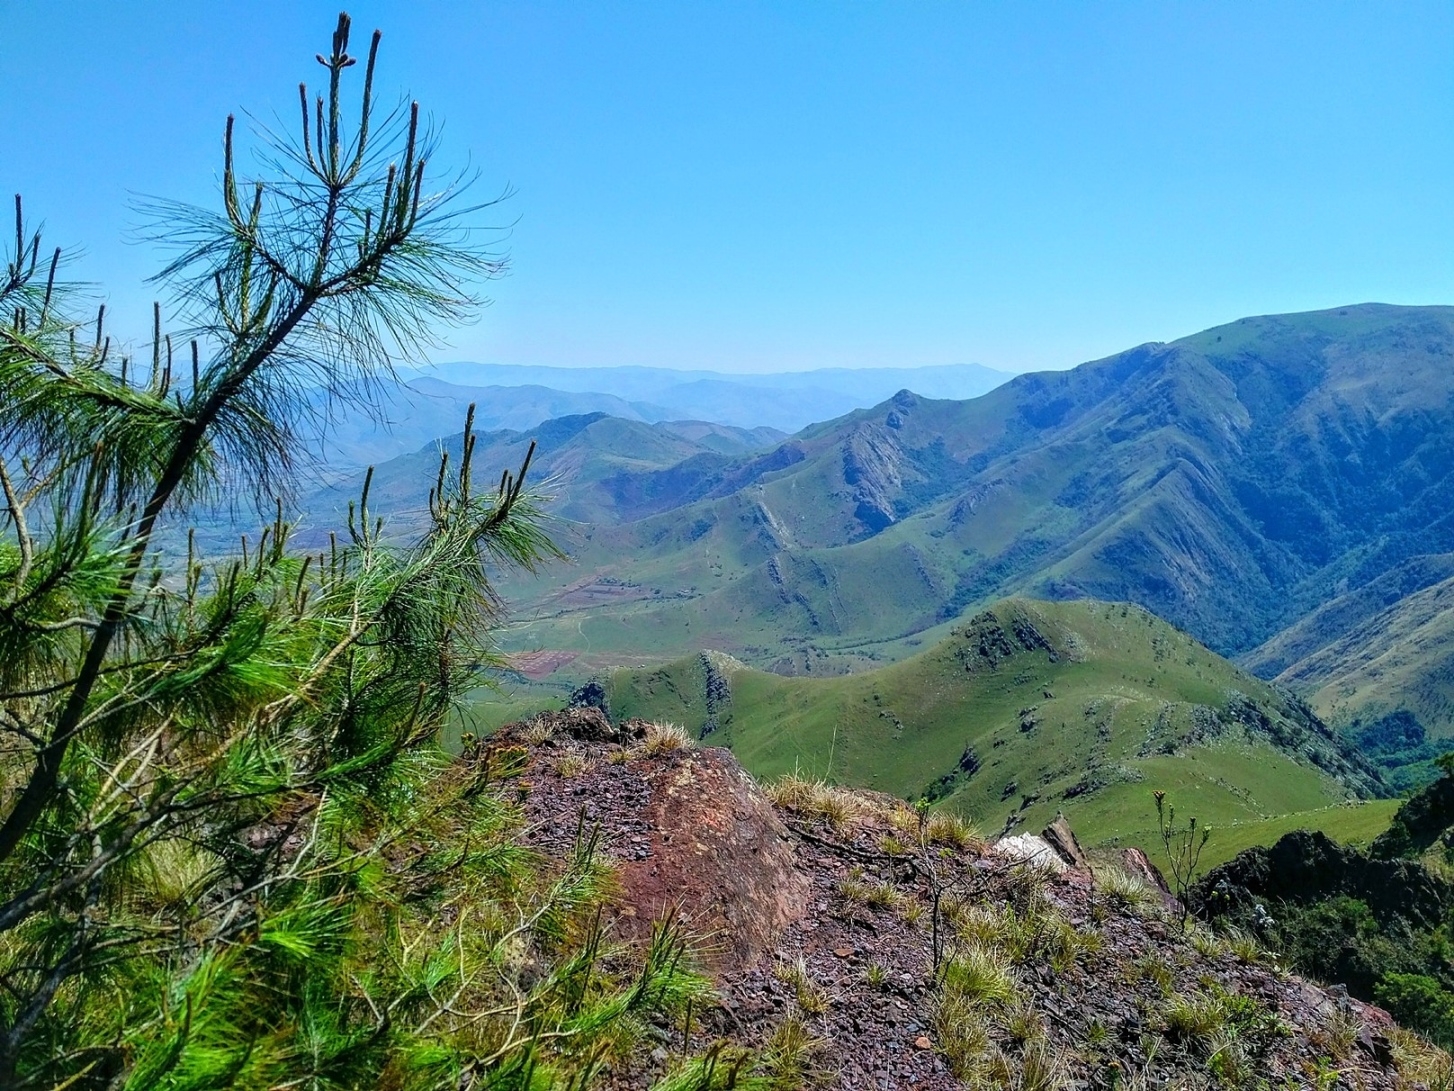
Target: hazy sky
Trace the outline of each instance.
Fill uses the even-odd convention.
[[[480,169],[480,193],[515,190],[498,215],[514,265],[480,324],[456,332],[440,357],[543,364],[646,364],[735,370],[975,362],[1016,370],[1062,366],[1247,315],[1364,302],[1454,302],[1454,5],[1443,3],[895,3],[835,2],[429,3],[353,3],[358,47],[375,25],[385,30],[379,81],[386,94],[410,92],[444,127],[445,156]],[[82,271],[143,332],[158,254],[127,239],[137,193],[214,201],[223,118],[232,110],[293,121],[299,79],[315,84],[338,6],[308,2],[0,0],[0,193],[20,192],[48,225],[49,242],[85,247]]]

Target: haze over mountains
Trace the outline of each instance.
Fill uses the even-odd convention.
[[[1019,376],[976,399],[933,398],[909,390],[778,440],[767,432],[723,431],[706,442],[648,422],[578,416],[537,430],[544,467],[556,473],[564,542],[577,563],[505,588],[527,620],[511,645],[579,656],[579,670],[671,657],[709,646],[782,673],[839,673],[903,657],[942,635],[964,612],[1010,595],[1135,601],[1229,656],[1308,694],[1321,712],[1344,724],[1367,723],[1404,708],[1434,737],[1454,734],[1444,634],[1454,538],[1454,308],[1367,305],[1304,314],[1248,318],[1169,343],[1144,345],[1070,371]],[[480,458],[511,462],[528,436],[482,436]],[[378,483],[419,479],[417,466],[379,467]],[[623,397],[649,393],[625,380],[616,386]]]
[[[413,453],[429,442],[460,429],[468,406],[474,403],[479,430],[524,430],[558,417],[596,413],[639,422],[696,420],[750,429],[767,428],[786,433],[880,402],[907,385],[939,397],[973,398],[1012,378],[1010,374],[971,364],[912,368],[824,369],[802,372],[744,374],[637,367],[569,368],[450,362],[385,385],[375,394],[383,420],[350,417],[330,422],[323,437],[313,441],[328,468],[347,468]]]

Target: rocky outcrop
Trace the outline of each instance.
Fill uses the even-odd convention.
[[[1363,901],[1381,923],[1399,918],[1423,926],[1436,926],[1454,907],[1454,886],[1436,877],[1424,866],[1413,861],[1377,859],[1336,843],[1319,831],[1295,831],[1283,836],[1274,846],[1249,849],[1209,873],[1195,886],[1193,901],[1213,912],[1255,900],[1306,904],[1342,894]]]
[[[809,884],[799,870],[793,839],[753,780],[723,748],[679,752],[641,770],[650,795],[640,813],[648,828],[647,853],[621,867],[623,934],[640,938],[648,934],[652,923],[668,911],[680,912],[691,930],[706,941],[704,949],[716,967],[755,967],[773,954],[786,925],[801,918],[807,907]]]
[[[875,534],[896,521],[895,501],[902,487],[904,455],[895,441],[877,428],[865,426],[848,436],[843,443],[843,480],[853,488],[854,514],[866,535]]]
[[[955,655],[969,673],[985,669],[995,670],[1001,662],[1026,651],[1044,651],[1050,662],[1056,662],[1061,654],[1028,613],[1016,605],[1001,605],[995,609],[982,612],[971,618],[964,626],[953,631],[951,637],[956,640]]]
[[[619,888],[615,934],[638,943],[662,915],[686,921],[718,989],[718,1007],[694,1013],[685,1025],[650,1027],[643,1048],[613,1064],[610,1088],[646,1088],[669,1072],[678,1046],[748,1057],[789,1025],[811,1042],[795,1080],[820,1087],[952,1091],[992,1070],[1014,1084],[1032,1054],[1055,1065],[1053,1085],[1091,1089],[1124,1085],[1211,1088],[1210,1050],[1233,1053],[1250,1085],[1313,1086],[1332,1063],[1346,1084],[1377,1091],[1415,1085],[1398,1071],[1387,1015],[1266,966],[1193,944],[1171,917],[1100,891],[1089,870],[1067,865],[1060,852],[1077,853],[1072,832],[1051,828],[1058,850],[1044,837],[1022,836],[985,847],[952,825],[930,823],[898,799],[800,783],[775,806],[726,750],[701,748],[635,720],[613,730],[595,708],[504,728],[466,758],[479,761],[492,747],[510,750],[531,842],[547,857],[563,857],[594,836],[615,869]],[[964,943],[988,943],[989,973],[1013,996],[946,1021],[947,959],[964,958]],[[1202,1043],[1178,1031],[1165,1017],[1172,1000],[1211,1005],[1241,1023],[1226,1029],[1240,1037]],[[1018,1012],[1015,1035],[995,1012]],[[963,1019],[983,1019],[983,1028],[967,1033]],[[1142,855],[1149,882],[1160,878]]]
[[[1056,819],[1042,831],[1042,837],[1065,863],[1069,867],[1088,869],[1090,864],[1072,829],[1063,814],[1057,814]]]
[[[536,827],[536,843],[556,851],[571,849],[582,830],[598,829],[607,853],[619,862],[618,934],[633,941],[647,937],[655,920],[678,913],[717,968],[754,966],[773,951],[783,929],[805,911],[807,890],[789,833],[760,789],[726,749],[674,748],[613,765],[602,758],[641,742],[648,730],[641,720],[628,720],[616,728],[594,707],[541,715],[501,730],[491,740],[494,746],[534,744],[535,767],[559,773],[565,755],[595,754],[584,768],[546,782],[534,781],[525,806]]]
[[[1413,796],[1400,807],[1389,829],[1375,839],[1371,847],[1371,855],[1384,859],[1418,856],[1442,839],[1446,845],[1454,843],[1454,776],[1445,775]]]

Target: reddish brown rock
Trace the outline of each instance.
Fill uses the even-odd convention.
[[[619,875],[623,889],[621,930],[627,937],[646,935],[652,922],[668,911],[679,911],[693,932],[707,939],[714,962],[740,967],[756,965],[773,952],[785,926],[803,915],[810,886],[800,871],[786,829],[756,783],[724,748],[675,752],[642,764],[652,794],[641,816],[651,833],[651,855],[624,864]]]

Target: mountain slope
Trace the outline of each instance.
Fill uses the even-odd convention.
[[[661,507],[681,502],[686,491],[704,491],[728,472],[739,472],[738,455],[774,445],[786,437],[771,428],[745,429],[699,421],[645,423],[597,413],[552,418],[528,430],[476,431],[473,461],[477,478],[520,467],[532,441],[537,445],[532,480],[545,491],[560,494],[550,513],[556,518],[587,523],[613,523],[639,517]],[[463,415],[457,433],[375,466],[370,491],[373,510],[389,513],[396,529],[405,530],[419,519],[437,477],[441,450],[448,449],[452,466],[459,466]],[[366,471],[356,470],[314,490],[300,506],[314,524],[323,524],[359,496]],[[659,482],[657,490],[642,489],[642,482]]]
[[[538,617],[522,641],[609,654],[658,655],[672,640],[715,645],[762,665],[802,670],[823,651],[828,669],[859,667],[876,656],[897,657],[964,609],[1009,594],[1136,601],[1230,655],[1254,649],[1340,593],[1357,590],[1415,556],[1454,551],[1454,309],[1365,305],[1309,314],[1246,319],[1168,344],[1148,345],[1065,372],[1022,376],[972,401],[934,401],[903,392],[882,404],[805,430],[774,452],[775,465],[626,525],[597,528],[570,544],[580,567],[553,586],[522,588],[519,598]],[[586,607],[567,592],[583,578],[632,582],[648,590],[640,599]]]
[[[1454,733],[1454,577],[1415,592],[1342,632],[1338,637],[1280,672],[1277,680],[1310,694],[1317,706],[1336,722],[1370,721],[1397,710],[1409,711],[1426,730],[1443,739]]]
[[[1379,792],[1377,774],[1345,752],[1326,727],[1302,707],[1136,606],[1090,602],[1056,603],[1008,601],[955,626],[948,639],[898,664],[839,678],[791,678],[756,671],[712,652],[658,667],[614,672],[605,690],[611,715],[674,721],[730,749],[758,776],[798,771],[912,798],[925,794],[996,829],[1006,822],[1037,830],[1062,809],[1084,838],[1103,841],[1145,826],[1153,788],[1170,789],[1186,812],[1212,823],[1258,820]]]

